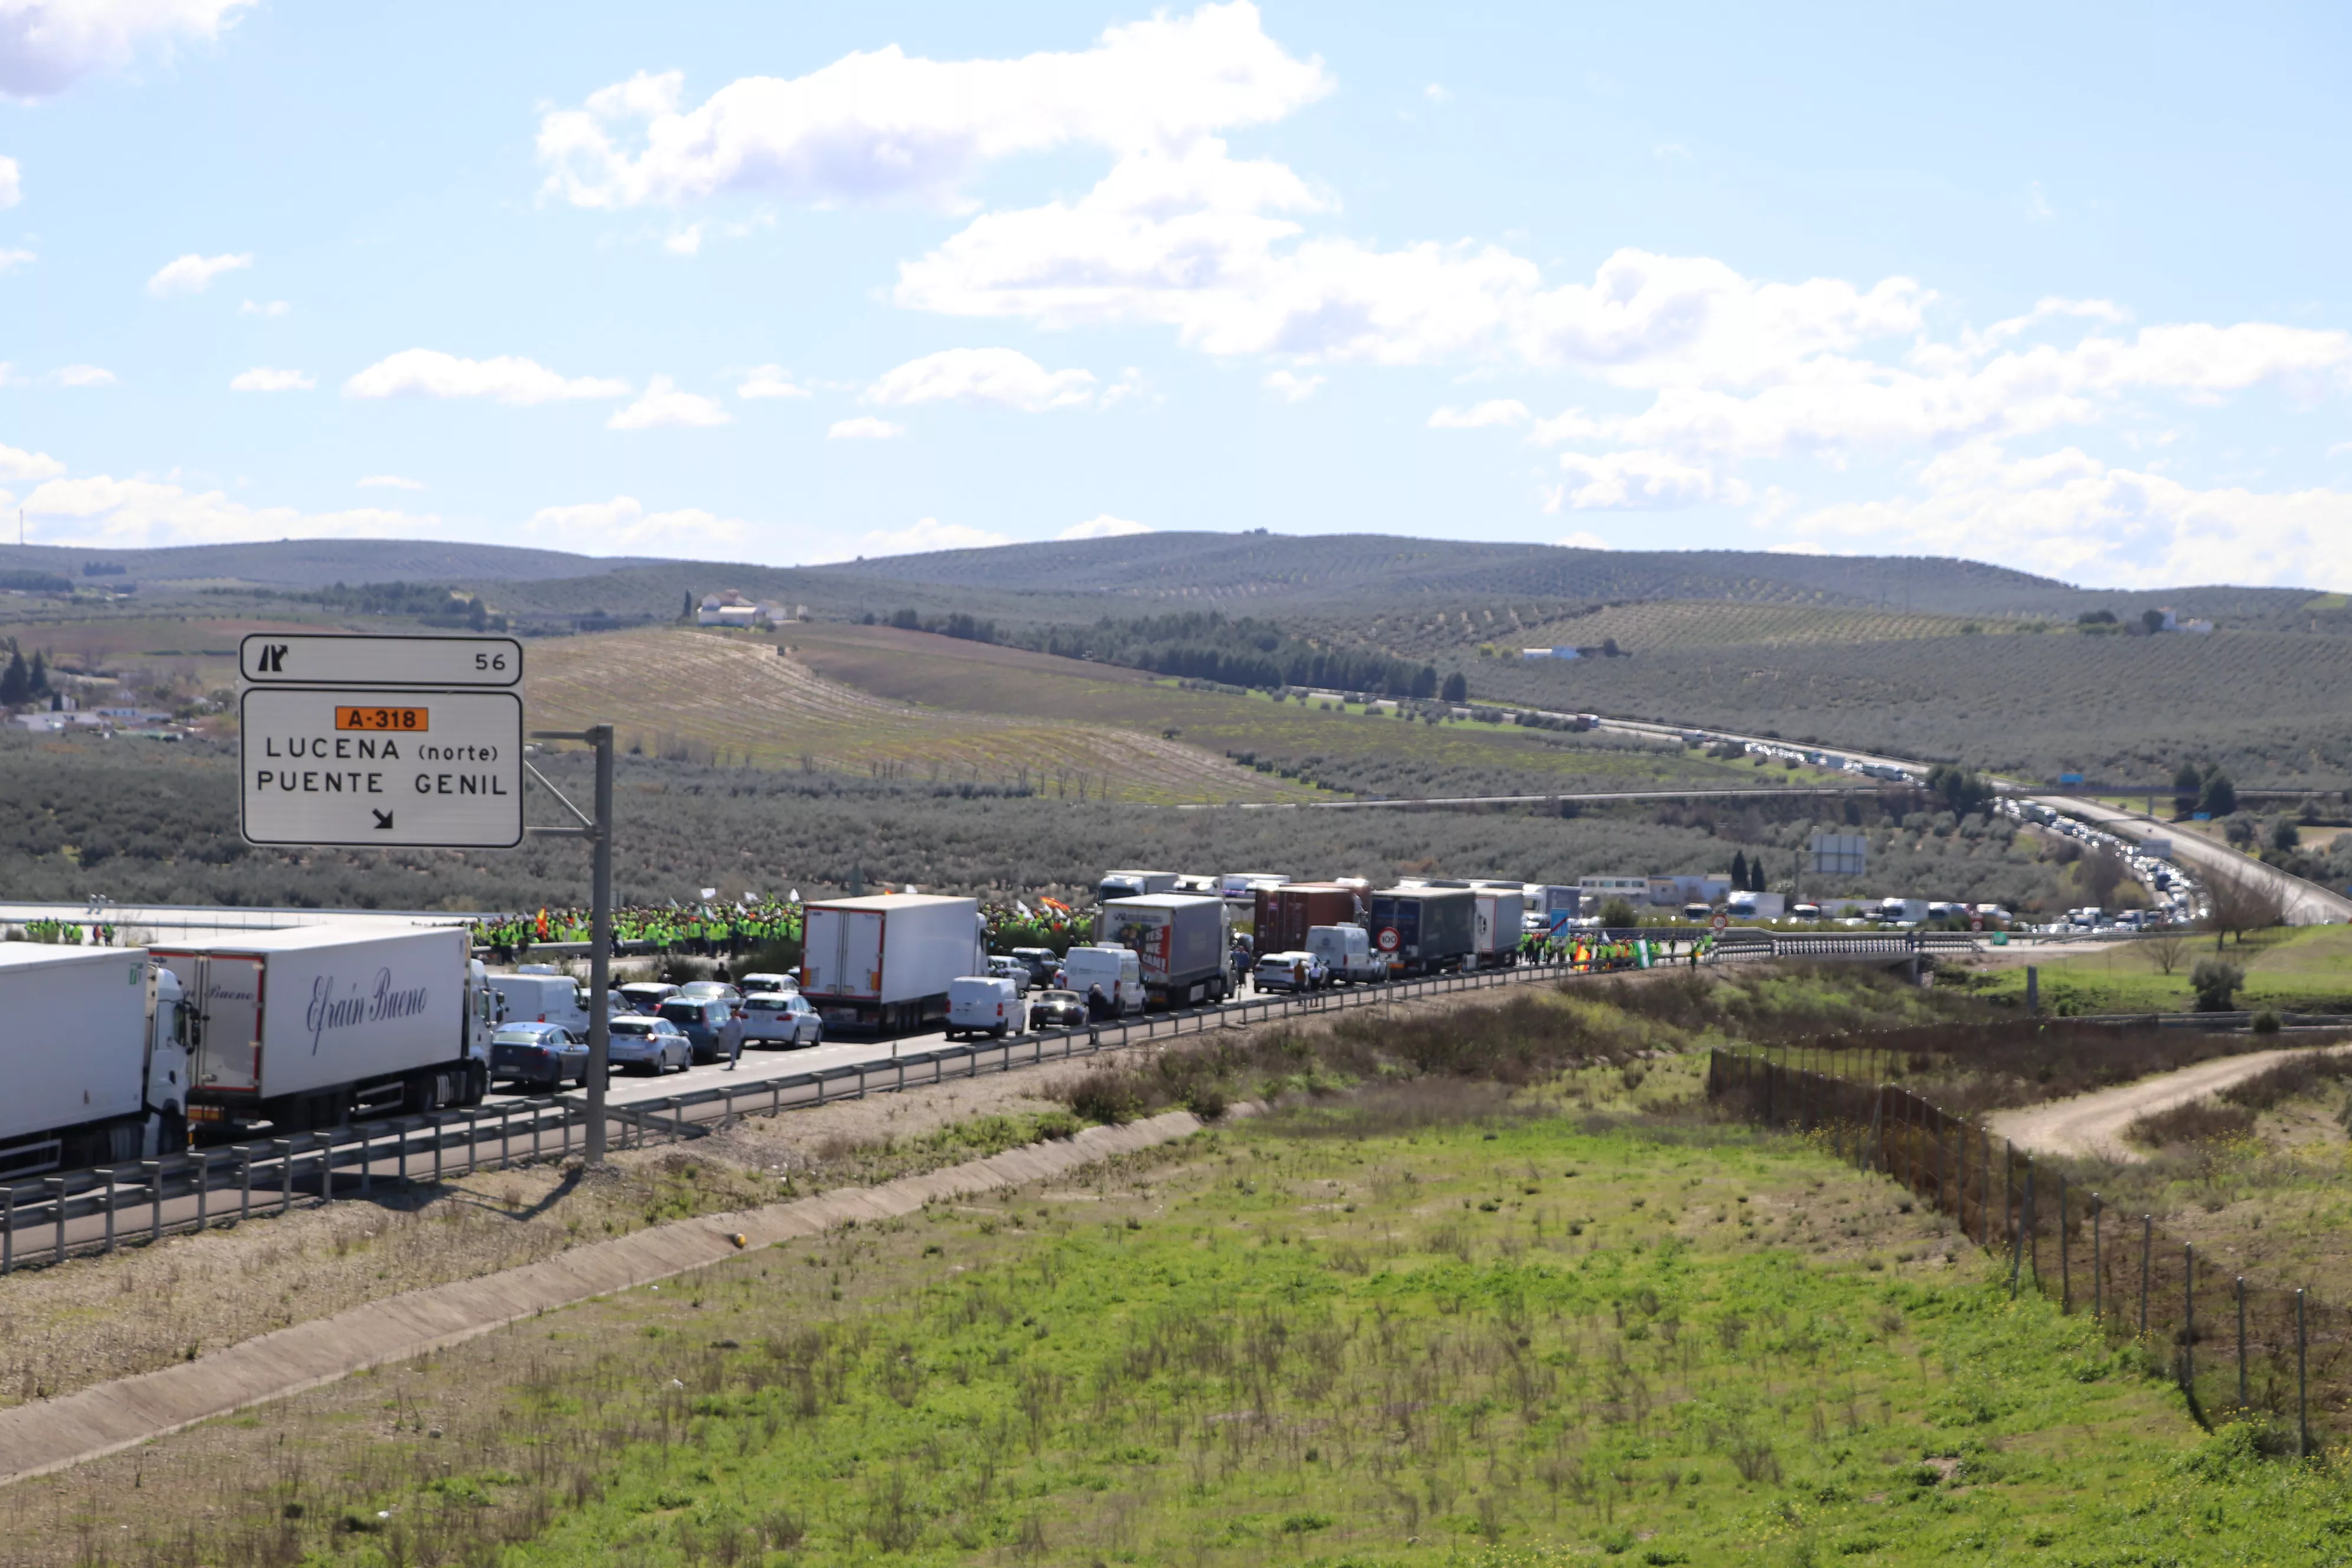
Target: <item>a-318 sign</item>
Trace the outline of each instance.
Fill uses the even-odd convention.
[[[521,646],[509,638],[336,637],[248,637],[241,652],[241,668],[254,683],[241,696],[241,825],[247,841],[268,845],[361,847],[511,847],[522,841],[522,700],[510,687],[520,680]]]

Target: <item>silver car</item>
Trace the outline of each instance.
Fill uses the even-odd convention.
[[[765,993],[753,994],[744,1001],[740,1014],[745,1047],[813,1047],[823,1042],[823,1021],[813,1006],[797,993]]]
[[[684,1033],[666,1018],[619,1016],[609,1022],[608,1060],[614,1070],[644,1070],[659,1077],[674,1067],[682,1072],[690,1066],[691,1046]]]

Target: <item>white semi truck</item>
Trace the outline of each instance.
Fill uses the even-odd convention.
[[[0,1176],[14,1180],[52,1170],[117,1163],[184,1150],[189,1068],[181,984],[170,972],[153,968],[145,950],[72,947],[30,942],[0,942]]]
[[[479,1102],[488,1088],[489,1037],[498,1020],[496,996],[462,927],[402,927],[356,922],[273,931],[154,948],[153,960],[174,976],[189,1005],[189,1120],[233,1131],[264,1121],[287,1132],[336,1127],[358,1116],[417,1112]]]
[[[831,1030],[907,1031],[948,1016],[950,983],[957,978],[987,974],[985,929],[976,899],[916,894],[887,894],[812,903],[805,908],[802,993]]]
[[[1232,917],[1223,898],[1160,894],[1104,900],[1097,915],[1097,944],[1117,944],[1139,954],[1148,1005],[1176,1008],[1223,1001],[1231,985],[1226,965],[1232,946]]]

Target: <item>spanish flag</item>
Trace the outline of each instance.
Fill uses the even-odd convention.
[[[548,939],[550,932],[549,916],[546,908],[542,907],[537,917],[535,924],[535,935],[537,940],[543,941]]]

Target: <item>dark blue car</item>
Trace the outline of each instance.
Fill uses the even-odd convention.
[[[493,1082],[511,1082],[552,1092],[570,1080],[584,1087],[589,1061],[589,1047],[559,1026],[530,1023],[502,1026],[492,1035],[490,1072]]]

